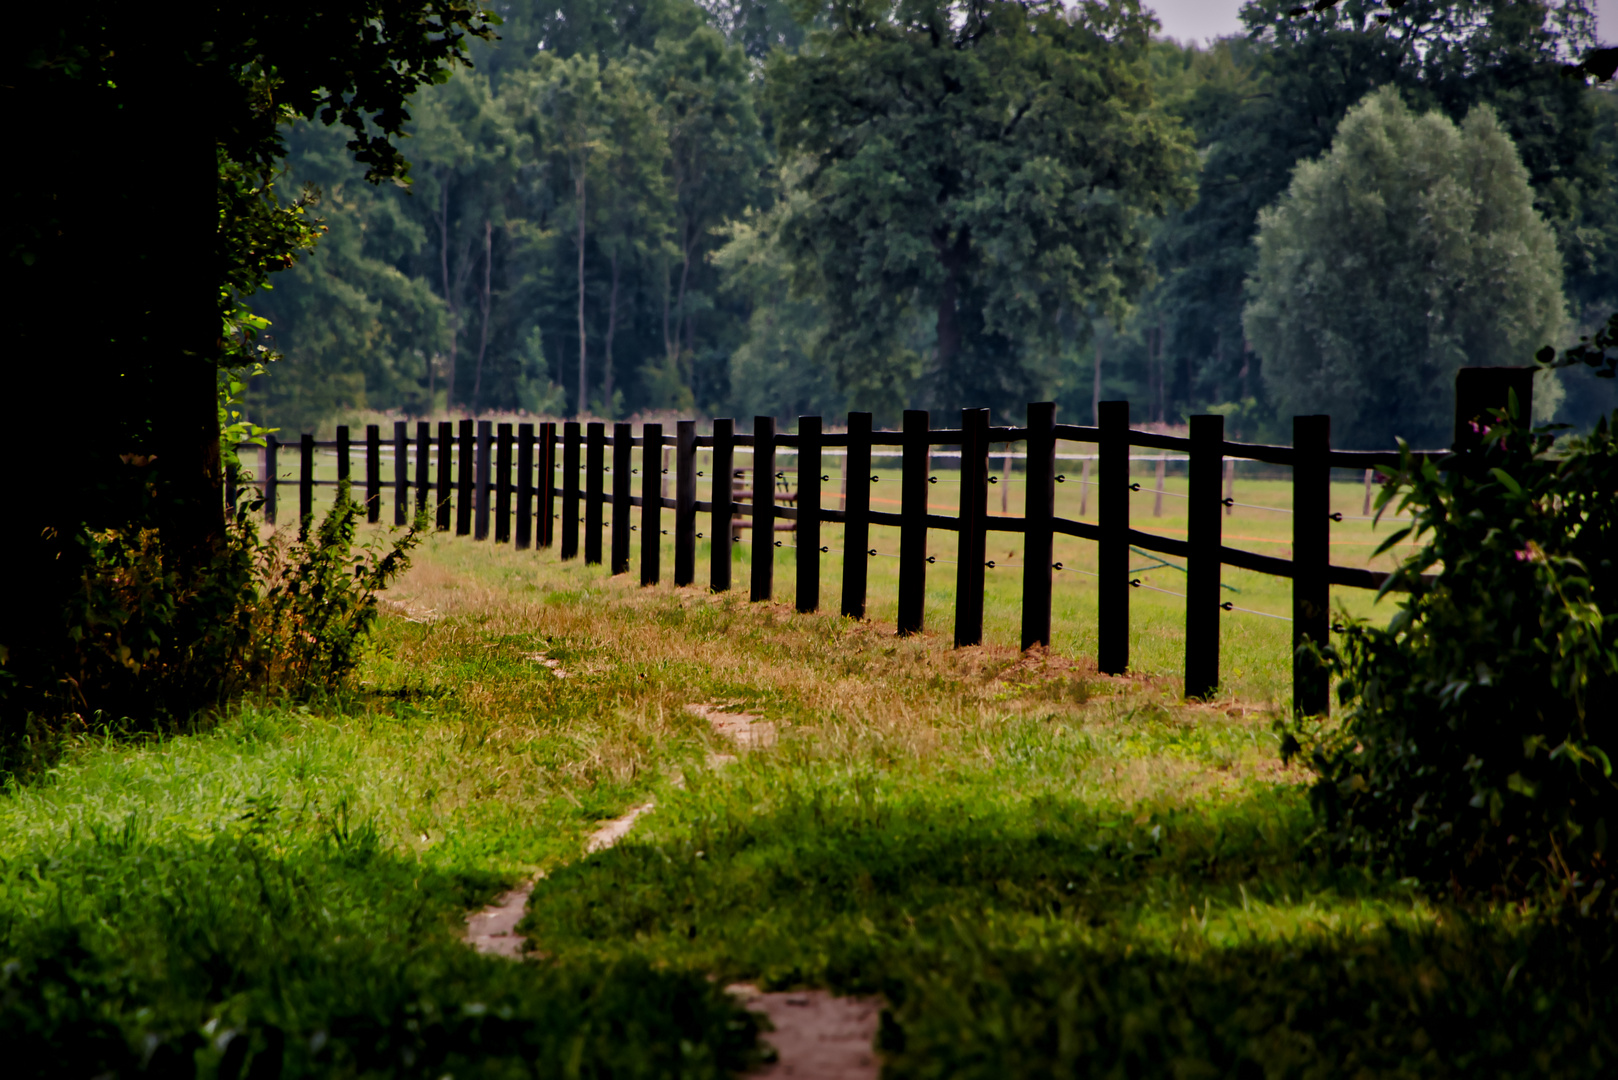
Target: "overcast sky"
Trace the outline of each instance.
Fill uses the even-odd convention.
[[[1177,39],[1197,41],[1238,32],[1240,25],[1237,13],[1241,6],[1241,0],[1146,0],[1144,5],[1155,10],[1166,34]],[[1618,40],[1618,0],[1595,0],[1600,36],[1605,43]]]

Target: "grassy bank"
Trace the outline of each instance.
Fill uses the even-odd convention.
[[[549,555],[444,539],[430,543],[389,601],[378,647],[353,695],[306,705],[254,702],[208,733],[136,746],[89,740],[51,775],[0,799],[0,1040],[44,1075],[726,1075],[756,1055],[753,1027],[719,989],[732,978],[885,994],[884,1047],[891,1076],[1030,1075],[1602,1075],[1612,1066],[1610,936],[1604,928],[1543,923],[1517,912],[1454,908],[1402,886],[1310,859],[1303,775],[1279,767],[1271,724],[1286,695],[1286,629],[1225,639],[1233,691],[1208,705],[1178,702],[1175,604],[1137,606],[1138,674],[1100,678],[1073,642],[1087,625],[1079,593],[1051,656],[1019,658],[1005,641],[1016,607],[991,596],[991,645],[952,651],[944,615],[937,634],[897,641],[879,604],[869,625],[689,590],[643,589]],[[540,872],[525,928],[538,958],[522,964],[476,956],[459,941],[464,911]],[[726,743],[688,704],[747,709],[777,726],[774,746],[746,751]],[[618,848],[583,858],[583,841],[596,824],[650,798],[657,804]]]

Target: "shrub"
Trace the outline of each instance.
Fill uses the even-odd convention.
[[[242,502],[229,517],[225,543],[205,566],[187,573],[174,568],[156,528],[86,530],[80,537],[83,559],[81,586],[64,611],[68,643],[55,684],[30,704],[47,730],[59,732],[97,722],[134,730],[169,730],[247,692],[272,689],[302,696],[339,689],[356,669],[377,614],[377,593],[408,566],[408,553],[419,541],[419,525],[390,541],[355,547],[355,530],[362,510],[344,484],[316,530],[308,520],[294,537],[284,532],[263,539],[256,525],[257,502]]]
[[[1611,773],[1618,684],[1618,438],[1604,420],[1592,435],[1558,446],[1548,432],[1530,433],[1502,413],[1476,452],[1417,466],[1406,453],[1403,470],[1382,493],[1378,512],[1392,504],[1414,516],[1412,525],[1389,536],[1382,551],[1412,536],[1426,539],[1383,588],[1409,590],[1387,628],[1353,624],[1329,653],[1344,710],[1339,725],[1307,728],[1283,748],[1304,753],[1318,775],[1312,794],[1330,845],[1340,854],[1467,894],[1574,901],[1584,909],[1612,910],[1610,843],[1618,834],[1618,788]]]

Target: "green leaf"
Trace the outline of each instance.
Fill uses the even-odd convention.
[[[1493,467],[1489,472],[1514,495],[1521,495],[1523,490],[1519,483],[1501,468]]]

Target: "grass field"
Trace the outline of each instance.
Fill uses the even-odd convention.
[[[718,1076],[756,1061],[755,1025],[720,989],[732,980],[882,994],[884,1067],[889,1076],[1608,1076],[1615,1058],[1610,931],[1509,910],[1453,907],[1401,883],[1323,864],[1309,854],[1305,775],[1279,765],[1273,723],[1287,698],[1287,624],[1227,617],[1222,695],[1207,705],[1179,701],[1177,599],[1136,591],[1133,674],[1101,678],[1089,663],[1090,587],[1062,578],[1055,646],[1046,656],[1015,653],[1016,583],[991,574],[988,645],[950,649],[951,572],[931,576],[927,635],[894,638],[891,560],[873,559],[871,622],[793,613],[789,551],[776,572],[783,603],[633,583],[555,556],[436,536],[388,598],[378,644],[354,693],[327,702],[248,702],[209,732],[131,746],[112,738],[86,740],[50,775],[0,798],[0,1040],[32,1075]],[[464,912],[540,873],[524,927],[534,953],[522,963],[475,955],[460,942]],[[741,707],[777,725],[774,747],[738,750],[686,705]],[[657,805],[618,847],[584,858],[583,842],[597,824],[651,798]],[[1286,612],[1286,590],[1232,573],[1253,608]],[[1227,522],[1258,537],[1285,535],[1254,512]],[[1237,497],[1257,503],[1277,492],[1253,481]],[[831,559],[822,606],[835,606],[837,561]]]

